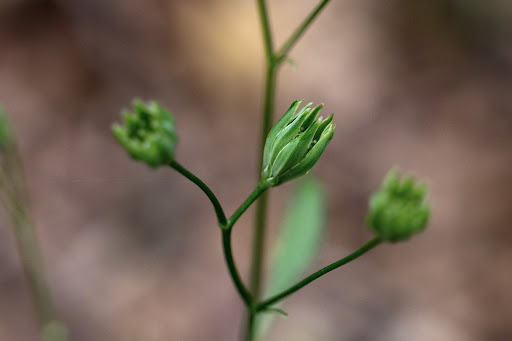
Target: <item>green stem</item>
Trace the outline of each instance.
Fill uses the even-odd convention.
[[[277,75],[280,66],[290,50],[328,2],[330,0],[323,0],[319,4],[303,22],[285,43],[279,53],[275,54],[273,44],[268,13],[265,0],[257,0],[260,23],[263,33],[266,63],[266,72],[264,97],[263,116],[260,144],[259,163],[262,158],[265,142],[272,125],[272,116],[274,108],[274,103]],[[263,193],[256,207],[255,225],[253,237],[250,273],[250,289],[256,299],[260,296],[262,279],[263,253],[265,240],[266,222],[268,199],[267,193]],[[247,325],[246,333],[247,340],[254,340],[255,336],[255,324],[256,312],[250,310]],[[261,173],[261,165],[258,176],[259,177]]]
[[[269,188],[267,184],[260,182],[253,191],[228,220],[222,232],[223,249],[226,262],[232,279],[239,294],[250,311],[252,311],[255,302],[250,292],[244,285],[233,258],[231,242],[231,235],[233,226],[244,212],[248,209],[253,202]]]
[[[257,311],[251,310],[250,310],[248,314],[247,327],[245,338],[248,341],[254,341],[256,338],[256,317],[258,313]]]
[[[262,26],[265,52],[266,68],[264,95],[263,113],[260,142],[260,151],[258,154],[258,162],[260,166],[258,173],[258,179],[261,173],[261,163],[266,137],[272,126],[272,116],[274,107],[274,103],[277,74],[279,64],[275,59],[273,47],[272,35],[270,27],[269,18],[265,0],[257,0],[260,23],[261,28]],[[249,282],[250,289],[256,299],[260,296],[263,259],[263,254],[265,238],[268,194],[264,192],[256,205],[256,209],[254,230],[252,238],[252,249]],[[246,335],[246,340],[253,340],[255,337],[255,319],[256,313],[250,310],[247,322]]]
[[[252,255],[252,259],[250,271],[250,287],[255,297],[259,297],[261,285],[261,276],[263,260],[263,252],[265,239],[266,221],[268,196],[265,192],[261,197],[256,206],[255,225],[253,236]],[[261,162],[263,154],[266,138],[272,126],[272,116],[274,109],[275,92],[278,69],[279,65],[274,63],[273,57],[267,57],[267,67],[265,83],[265,90],[263,110],[263,117],[260,141],[260,151],[258,154],[258,161],[260,165],[257,177],[261,177],[262,166]]]
[[[379,237],[375,237],[369,241],[362,246],[360,248],[349,255],[325,267],[316,272],[282,292],[264,301],[259,303],[256,308],[256,311],[260,311],[267,308],[273,304],[274,304],[291,294],[295,292],[322,276],[356,259],[365,253],[369,251],[381,243],[382,241]]]
[[[260,25],[263,31],[263,35],[265,51],[266,59],[271,61],[273,58],[273,49],[272,34],[271,32],[269,18],[265,0],[257,0],[258,9],[260,21]]]
[[[209,187],[201,180],[196,176],[181,165],[176,161],[174,160],[168,165],[177,171],[195,184],[204,192],[211,202],[214,208],[215,212],[217,216],[218,223],[221,228],[226,228],[227,223],[227,219],[221,205],[216,197]]]
[[[232,228],[222,229],[222,237],[223,249],[226,263],[230,274],[234,284],[242,299],[250,311],[252,307],[254,304],[254,300],[251,294],[244,284],[239,274],[233,257],[231,243],[231,236]]]
[[[35,229],[30,217],[29,210],[29,199],[22,161],[16,145],[13,141],[1,151],[5,158],[2,170],[2,203],[5,209],[10,215],[13,231],[16,241],[18,251],[37,316],[38,323],[41,330],[50,322],[57,320],[57,314],[55,310],[51,293],[46,279],[42,257]]]
[[[16,208],[12,207],[11,216],[13,224],[13,228],[16,239],[17,246],[25,275],[35,308],[39,324],[41,331],[49,323],[57,319],[57,315],[54,308],[53,301],[46,278],[43,267],[41,253],[34,228],[25,209],[21,207]]]
[[[313,10],[303,21],[285,42],[279,51],[276,56],[276,60],[280,63],[286,58],[289,52],[316,18],[323,9],[328,3],[331,0],[322,0]]]
[[[227,229],[231,229],[236,222],[240,217],[250,206],[259,197],[264,194],[264,192],[270,187],[266,183],[260,182],[249,196],[240,206],[233,214],[228,220],[226,225]]]

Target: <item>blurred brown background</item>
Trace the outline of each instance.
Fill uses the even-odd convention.
[[[235,340],[244,319],[242,306],[223,264],[219,234],[210,204],[193,185],[169,169],[154,171],[131,161],[115,142],[108,128],[135,96],[158,100],[175,114],[180,138],[177,157],[215,190],[229,215],[254,187],[262,94],[263,50],[254,1],[76,0],[0,0],[0,99],[15,127],[31,189],[33,211],[59,313],[71,331],[71,340]],[[427,232],[403,244],[381,246],[356,262],[315,282],[288,300],[289,318],[278,318],[270,340],[496,341],[512,339],[512,156],[512,2],[505,0],[472,1],[334,0],[292,52],[297,68],[283,67],[278,84],[277,111],[282,112],[296,97],[325,103],[325,112],[335,112],[337,134],[315,170],[328,185],[329,214],[325,245],[316,267],[323,266],[347,254],[372,236],[362,224],[368,196],[394,164],[430,180],[434,212]],[[0,226],[0,340],[37,340],[36,324],[11,232],[4,218]],[[311,0],[268,1],[277,42],[281,42],[317,2]],[[246,274],[251,220],[250,213],[238,223],[234,237],[237,262]],[[287,185],[271,191],[270,241],[292,187]]]

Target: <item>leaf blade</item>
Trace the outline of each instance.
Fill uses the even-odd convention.
[[[267,297],[279,293],[295,283],[313,263],[319,252],[325,230],[326,210],[326,202],[324,190],[320,182],[312,176],[307,176],[298,183],[282,223],[275,247],[273,260],[266,291]],[[257,331],[258,339],[263,339],[275,318],[275,313],[257,317]],[[273,307],[278,308],[279,304]]]

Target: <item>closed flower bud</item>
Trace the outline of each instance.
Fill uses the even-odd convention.
[[[332,122],[333,116],[332,114],[326,119],[317,116],[323,105],[317,106],[311,110],[311,103],[307,104],[297,114],[297,111],[302,101],[294,101],[288,110],[270,131],[267,137],[263,156],[262,181],[271,186],[276,186],[285,182],[306,174],[316,163],[332,138],[334,133],[335,126]]]
[[[430,207],[425,198],[427,188],[425,184],[417,184],[412,176],[402,178],[400,174],[397,170],[391,170],[384,180],[379,190],[372,195],[369,202],[369,210],[366,219],[367,224],[382,240],[390,242],[396,242],[404,240],[421,231],[424,229],[428,221],[430,213]]]
[[[155,102],[150,102],[147,104],[139,100],[134,100],[133,103],[134,114],[127,111],[123,113],[125,127],[115,123],[112,127],[113,133],[119,143],[123,146],[133,159],[141,161],[154,168],[163,165],[169,164],[174,158],[174,153],[177,140],[177,135],[175,130],[174,119],[168,111]]]

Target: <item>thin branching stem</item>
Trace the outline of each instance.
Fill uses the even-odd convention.
[[[176,161],[172,160],[169,165],[174,169],[191,181],[199,187],[206,195],[211,202],[213,206],[218,220],[218,224],[221,228],[225,228],[227,224],[227,219],[224,212],[223,208],[211,189],[200,179]]]
[[[257,305],[256,310],[259,311],[266,309],[281,300],[302,288],[315,280],[336,269],[352,261],[361,256],[375,247],[383,241],[379,237],[375,237],[363,245],[358,249],[349,255],[323,268],[312,274],[278,294],[258,304]]]
[[[234,260],[232,251],[231,242],[231,238],[232,228],[222,229],[222,241],[225,260],[231,277],[236,288],[247,307],[251,311],[254,304],[254,300],[251,294],[244,284],[238,271]]]
[[[302,36],[312,23],[316,19],[320,13],[329,2],[331,0],[322,0],[310,13],[297,28],[285,42],[276,54],[275,59],[280,64],[288,55],[290,51]]]

